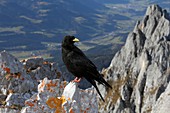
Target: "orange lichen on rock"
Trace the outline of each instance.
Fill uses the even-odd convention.
[[[8,73],[10,73],[10,68],[6,67],[2,69],[4,69],[4,71],[6,71]]]
[[[53,87],[57,86],[57,82],[53,83],[51,79],[50,83],[48,83],[46,84],[47,88],[47,90],[51,90],[51,87]]]
[[[10,79],[15,78],[20,79],[21,77],[21,73],[20,72],[16,73],[10,73],[10,68],[4,68],[7,73],[5,76],[5,78],[8,80],[12,80]]]
[[[46,85],[47,86],[47,90],[49,90],[49,92],[56,92],[50,87],[56,87],[58,82],[53,83],[52,79],[49,84],[48,82]]]
[[[52,108],[56,108],[56,106],[57,102],[55,97],[49,97],[49,98],[46,102],[47,105],[52,109]]]
[[[42,80],[42,84],[41,82],[40,86],[38,86],[38,89],[42,89],[45,85],[45,80]],[[43,92],[42,90],[41,92]]]
[[[90,109],[91,108],[86,108],[86,111],[85,109],[84,113],[88,113]]]
[[[25,78],[21,78],[21,80],[25,80]]]
[[[62,100],[62,105],[64,105],[67,101],[65,97],[63,96],[62,95],[60,99]]]
[[[50,63],[48,61],[44,61],[44,62],[42,63],[46,65]]]
[[[64,113],[64,110],[63,105],[66,101],[65,97],[63,96],[61,97],[49,97],[49,98],[46,102],[46,103],[51,109],[55,108],[56,109],[55,113]]]
[[[69,113],[74,113],[72,106],[69,110]]]
[[[88,113],[88,110],[81,110],[81,113]]]
[[[84,110],[80,109],[80,112],[83,113],[88,113],[90,109],[91,108],[87,108]]]
[[[25,105],[27,105],[31,107],[33,107],[35,105],[31,102],[25,102]]]
[[[67,83],[67,81],[64,81],[63,86],[64,84],[64,89],[66,87]]]
[[[11,89],[7,91],[10,93],[14,93],[14,90]]]
[[[63,84],[60,84],[60,88],[65,88],[67,84],[67,81],[64,81]]]

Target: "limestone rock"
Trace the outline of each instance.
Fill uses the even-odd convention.
[[[11,92],[20,93],[25,93],[31,90],[31,91],[34,90],[35,84],[37,84],[33,82],[31,78],[26,72],[22,63],[16,58],[7,52],[4,51],[0,53],[0,66],[1,64],[0,73],[0,89],[3,94],[6,95]]]
[[[85,90],[81,90],[78,88],[76,83],[72,82],[71,82],[66,86],[67,83],[65,82],[61,82],[57,79],[49,80],[46,78],[44,78],[41,82],[38,87],[38,93],[34,95],[29,99],[25,101],[26,106],[21,110],[21,113],[29,113],[33,112],[35,113],[44,112],[49,113],[47,112],[54,113],[64,113],[64,112],[68,113],[72,112],[77,113],[84,112],[93,113],[97,113],[98,109],[98,107],[96,95],[94,88],[89,89]]]
[[[6,106],[10,106],[15,105],[20,106],[24,106],[24,103],[26,99],[21,95],[17,93],[13,93],[15,94],[10,93],[7,97],[6,100]]]
[[[15,109],[7,108],[1,108],[0,106],[0,113],[19,113],[20,111]]]
[[[165,92],[163,92],[160,96],[160,97],[157,101],[153,108],[151,113],[168,113],[170,109],[169,110],[170,102],[170,84],[168,84],[167,89],[166,87]]]
[[[57,69],[57,63],[53,63],[46,61],[42,58],[38,57],[33,57],[35,58],[30,58],[22,61],[22,62],[24,65],[27,72],[32,78],[32,79],[41,80],[45,78],[46,77],[50,79],[60,78],[61,76],[60,72]]]
[[[119,113],[151,113],[149,112],[156,113],[161,113],[168,112],[170,109],[168,106],[170,102],[168,92],[169,92],[170,70],[169,72],[170,54],[170,17],[166,10],[163,9],[157,5],[152,5],[148,7],[148,8],[144,17],[142,21],[137,23],[134,29],[128,36],[125,45],[114,57],[109,67],[104,72],[107,79],[112,84],[113,90],[107,92],[105,95],[108,104],[104,104],[104,105],[100,103],[100,112]],[[105,110],[102,108],[107,108]],[[99,86],[103,88],[105,87]]]
[[[27,60],[24,61],[26,62],[21,62],[16,58],[7,52],[5,51],[1,52],[0,53],[0,97],[0,108],[2,107],[4,107],[4,112],[2,113],[10,112],[12,111],[11,108],[20,109],[25,106],[25,101],[31,98],[32,96],[33,95],[39,91],[37,91],[38,87],[39,81],[40,80],[48,76],[50,78],[61,78],[61,74],[60,73],[57,69],[57,65],[54,63],[46,62],[41,58],[31,58]],[[36,73],[34,73],[35,71],[36,69]],[[1,109],[3,112],[3,108]]]
[[[46,113],[59,113],[68,112],[81,113],[79,112],[98,113],[98,107],[97,94],[94,88],[89,88],[85,90],[79,89],[77,84],[71,81],[67,86],[67,82],[62,80],[61,74],[58,70],[56,63],[47,62],[41,58],[34,57],[34,58],[27,59],[21,62],[16,58],[7,52],[4,51],[0,53],[0,67],[1,65],[0,72],[0,112],[5,113],[19,113],[17,112],[24,113],[41,113],[39,112]]]

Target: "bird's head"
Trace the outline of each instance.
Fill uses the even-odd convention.
[[[75,38],[77,37],[71,36],[65,36],[62,42],[62,45],[72,45],[76,42],[79,42],[79,39]]]

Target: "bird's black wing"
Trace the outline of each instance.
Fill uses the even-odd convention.
[[[75,47],[74,49],[74,53],[80,56],[79,57],[79,58],[90,65],[91,66],[96,69],[98,68],[86,57],[86,56],[79,48]]]
[[[96,73],[97,74],[98,73],[97,68],[85,55],[80,49],[76,48],[75,47],[74,51],[71,52],[70,55],[68,55],[70,62],[77,71],[82,71],[80,72],[88,73],[86,72],[93,74],[93,76],[97,77]]]

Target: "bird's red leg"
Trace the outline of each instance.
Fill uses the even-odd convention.
[[[79,83],[81,80],[81,78],[76,77],[73,81],[77,83]]]

